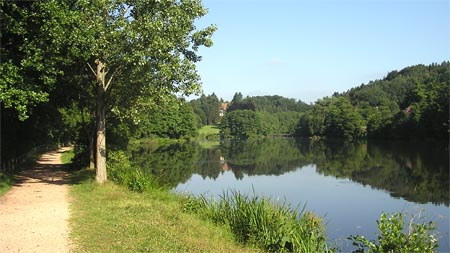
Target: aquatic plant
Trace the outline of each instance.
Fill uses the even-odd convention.
[[[353,240],[353,245],[359,248],[354,252],[366,252],[437,252],[435,250],[438,246],[438,241],[433,234],[428,233],[436,228],[433,222],[425,223],[427,222],[417,223],[414,222],[415,217],[412,217],[409,223],[408,228],[404,228],[405,222],[402,213],[395,213],[388,217],[386,213],[382,213],[381,218],[377,221],[378,227],[381,233],[378,237],[378,241],[369,240],[362,235],[351,236],[347,239]],[[420,213],[416,218],[420,221]]]

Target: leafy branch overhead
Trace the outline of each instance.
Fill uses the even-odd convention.
[[[57,82],[57,78],[62,76],[64,70],[71,74],[72,69],[80,69],[79,64],[84,64],[85,73],[92,74],[90,82],[81,77],[78,83],[71,81],[72,85],[79,86],[95,96],[95,107],[97,132],[97,172],[106,171],[106,143],[105,138],[106,116],[113,110],[132,118],[136,116],[136,111],[148,111],[148,107],[174,94],[188,95],[200,92],[200,77],[197,72],[195,63],[201,60],[198,51],[201,46],[210,47],[212,43],[211,36],[217,28],[213,25],[198,30],[194,24],[196,20],[206,15],[207,11],[198,0],[179,1],[175,0],[110,0],[82,1],[62,0],[64,1],[2,2],[2,40],[5,33],[9,39],[5,42],[7,46],[22,45],[16,49],[21,57],[15,60],[15,52],[2,47],[2,64],[0,69],[5,77],[0,81],[1,99],[7,107],[15,107],[21,117],[25,118],[30,107],[47,99],[48,92],[61,84]],[[22,74],[23,70],[32,72],[29,78]],[[101,181],[107,180],[104,172],[104,177]],[[6,28],[3,34],[3,23]],[[75,91],[79,89],[70,87]]]

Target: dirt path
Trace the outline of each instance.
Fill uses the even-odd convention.
[[[16,185],[0,199],[0,252],[69,252],[68,229],[69,208],[68,201],[68,181],[66,172],[61,171],[61,153],[71,148],[62,148],[56,151],[47,153],[42,156],[33,169],[22,172],[18,177],[18,181]]]

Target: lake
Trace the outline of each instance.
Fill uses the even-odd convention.
[[[208,142],[196,142],[156,147],[152,146],[135,146],[130,149],[133,163],[145,171],[154,175],[163,183],[170,186],[177,192],[198,195],[202,194],[215,197],[231,189],[245,193],[269,196],[275,201],[286,201],[294,207],[306,205],[306,209],[324,217],[330,243],[341,250],[347,251],[355,249],[346,238],[351,235],[362,235],[374,240],[378,231],[376,221],[383,212],[403,212],[409,221],[412,216],[420,215],[424,221],[434,221],[437,225],[436,233],[440,241],[439,252],[449,252],[449,166],[448,143],[379,142],[371,141],[358,143],[311,141],[307,139],[279,138],[246,141]]]

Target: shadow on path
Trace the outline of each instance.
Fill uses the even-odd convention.
[[[70,252],[69,231],[69,227],[68,223],[69,215],[68,187],[71,183],[67,167],[62,164],[60,155],[73,147],[65,147],[55,151],[44,153],[31,169],[24,170],[16,175],[16,182],[11,189],[0,198],[0,233],[0,252]]]
[[[54,151],[43,154],[33,167],[29,169],[24,170],[15,176],[16,180],[14,186],[21,187],[25,183],[42,183],[58,185],[64,185],[72,183],[69,178],[69,175],[67,166],[61,163],[61,154],[71,149],[73,147],[65,147],[55,151]]]

